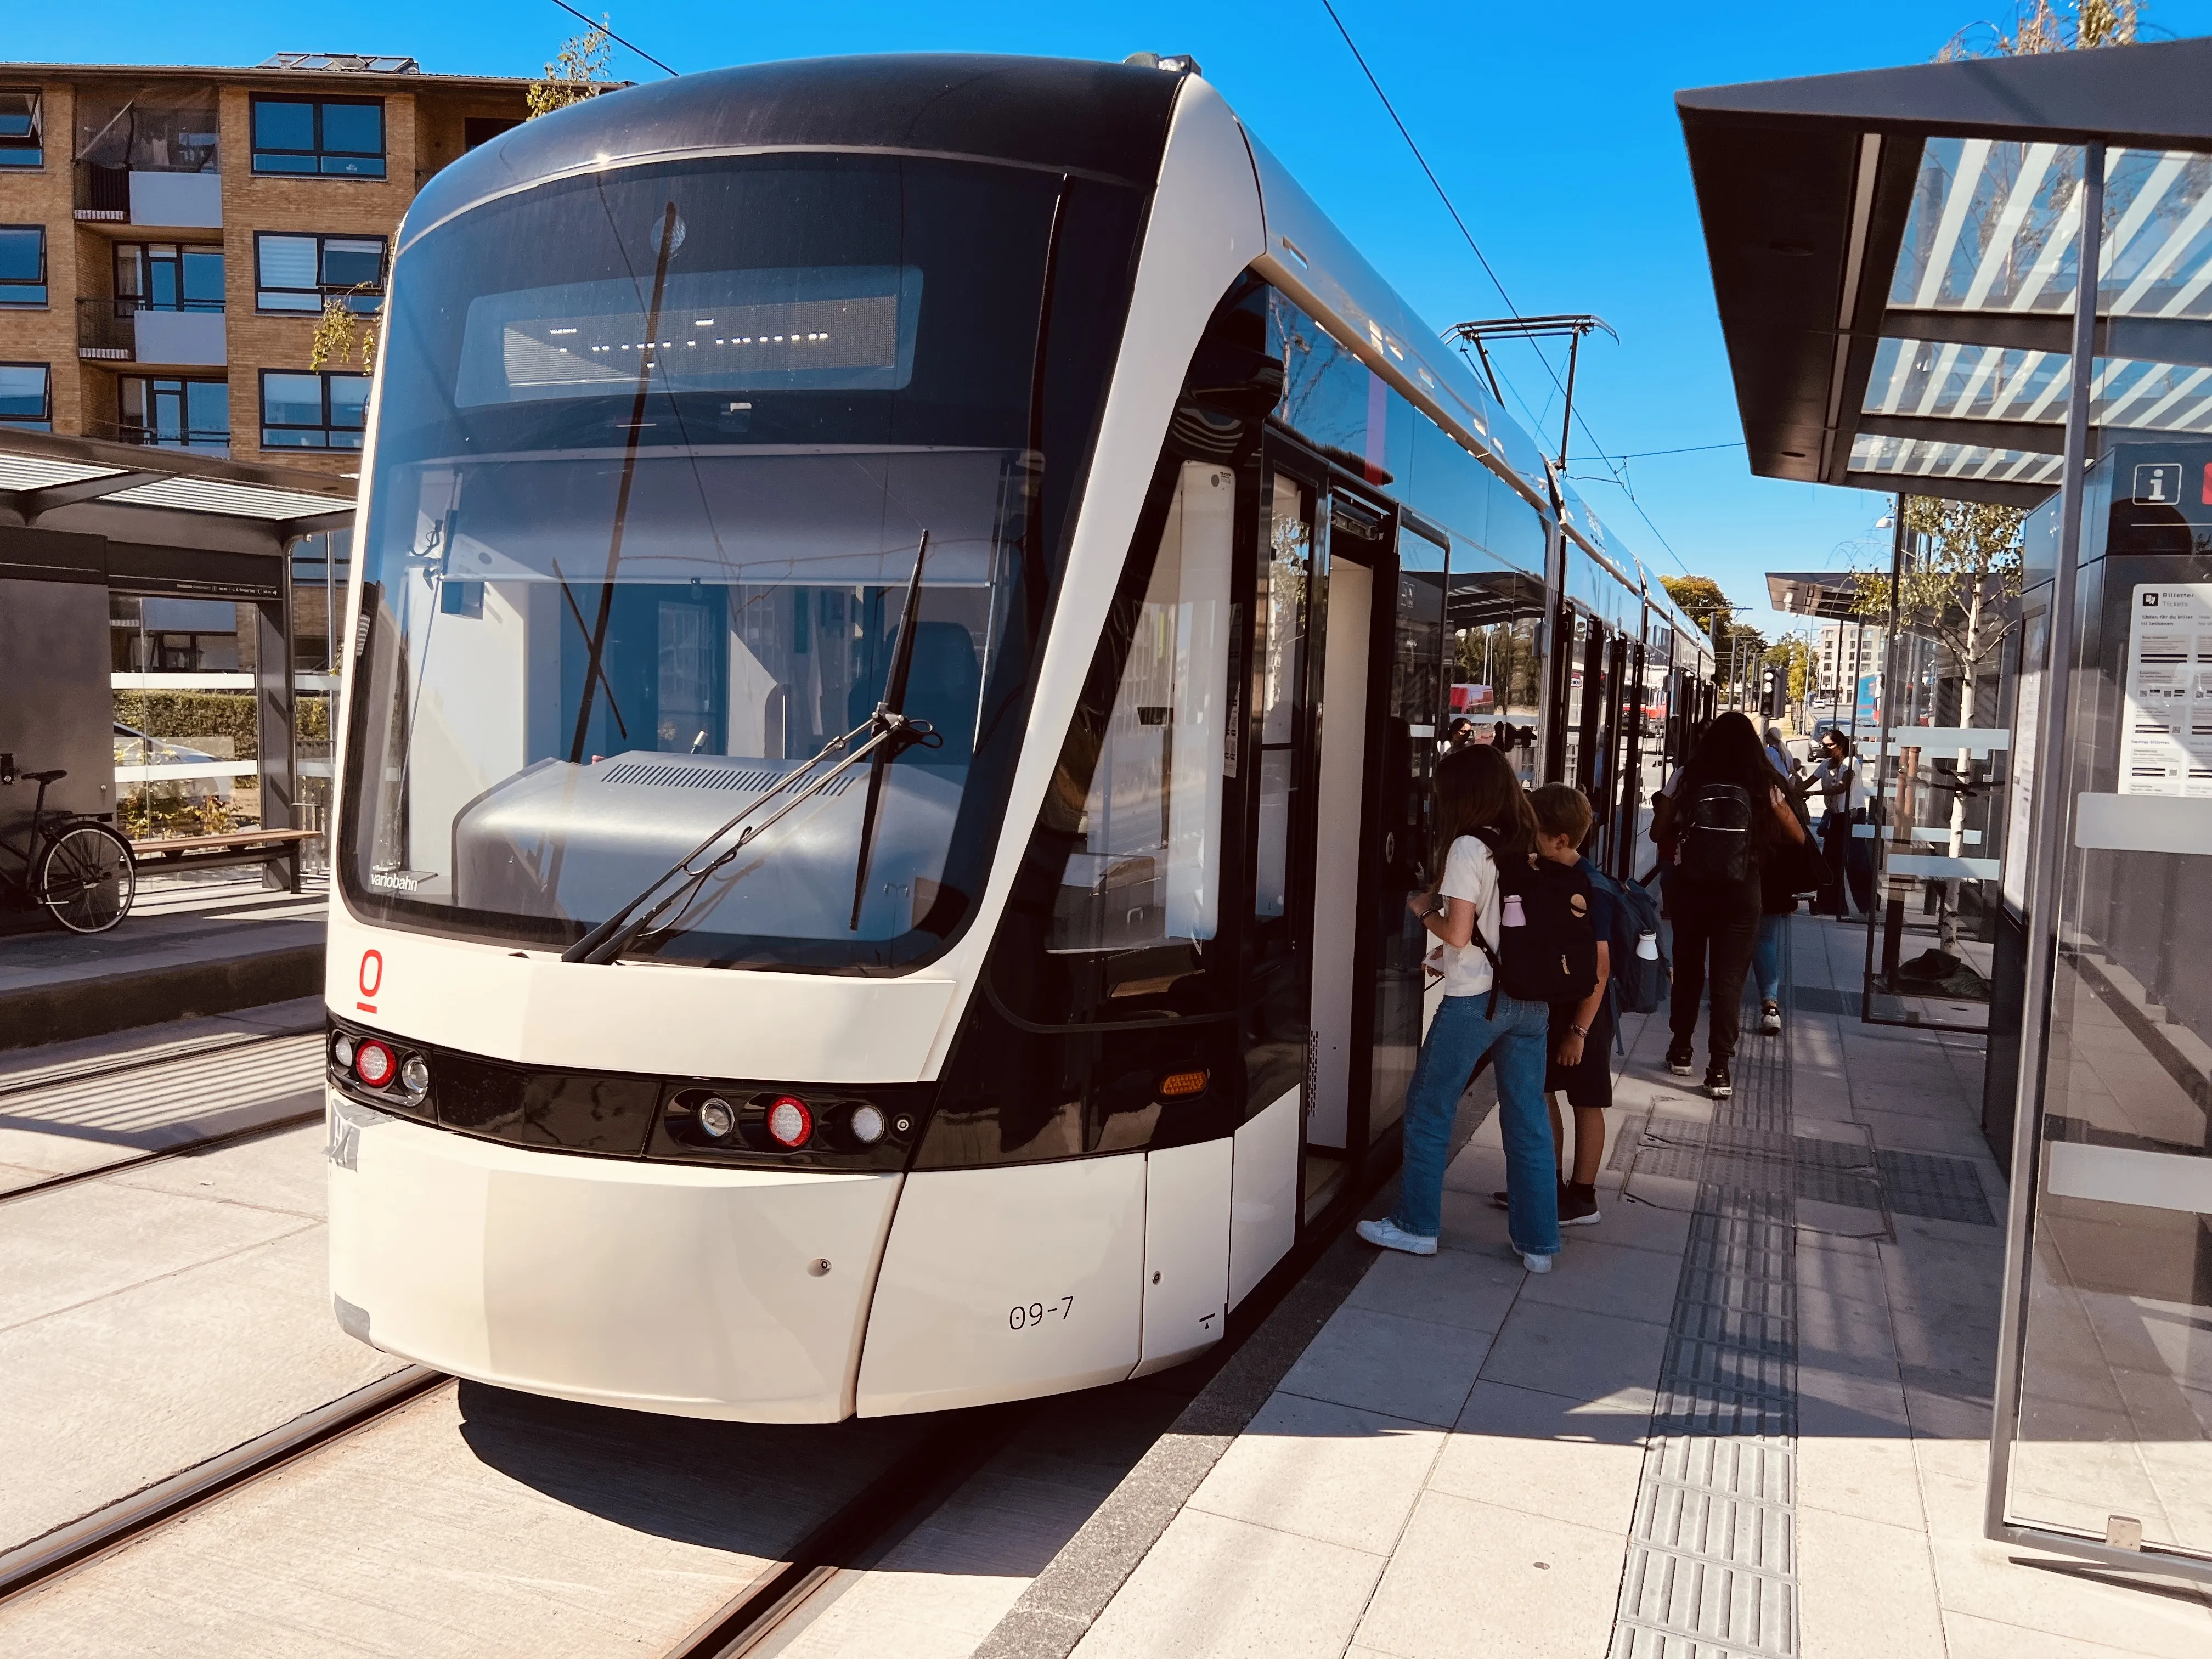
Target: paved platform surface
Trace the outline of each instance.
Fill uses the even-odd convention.
[[[1980,1039],[1862,1025],[1854,1016],[1863,933],[1802,916],[1792,923],[1793,1008],[1783,1038],[1746,1037],[1735,1100],[1717,1105],[1663,1072],[1664,1016],[1640,1021],[1619,1074],[1599,1225],[1577,1229],[1550,1276],[1524,1273],[1488,1196],[1504,1180],[1494,1121],[1485,1121],[1450,1166],[1443,1249],[1431,1260],[1367,1252],[1328,1322],[1231,1432],[1194,1408],[1035,1583],[978,1650],[995,1659],[1157,1656],[1796,1659],[2212,1654],[2212,1597],[2168,1579],[2122,1577],[1981,1538],[2002,1255],[2003,1184],[1978,1131]]]
[[[256,871],[224,871],[192,878],[149,878],[128,917],[107,933],[79,936],[55,927],[0,937],[0,1050],[71,1041],[192,1017],[218,1015],[320,993],[327,899],[319,878],[303,894],[264,890]]]

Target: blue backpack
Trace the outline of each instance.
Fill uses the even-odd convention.
[[[1650,1013],[1657,1010],[1668,998],[1671,975],[1661,938],[1661,905],[1648,886],[1639,882],[1620,883],[1592,868],[1589,875],[1594,884],[1601,884],[1614,900],[1613,929],[1607,941],[1615,1012]]]

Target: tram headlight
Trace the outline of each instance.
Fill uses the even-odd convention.
[[[775,1097],[766,1111],[765,1126],[771,1139],[786,1149],[796,1149],[806,1144],[812,1132],[812,1115],[804,1102],[791,1094]]]
[[[381,1042],[370,1039],[362,1041],[356,1046],[352,1063],[355,1074],[362,1083],[372,1088],[381,1088],[391,1082],[398,1066],[392,1050]]]
[[[719,1097],[710,1097],[699,1105],[696,1116],[702,1133],[717,1140],[724,1139],[732,1133],[736,1123],[736,1115],[728,1103]]]
[[[863,1103],[854,1109],[848,1118],[848,1127],[854,1139],[863,1146],[872,1146],[883,1139],[887,1127],[885,1117],[881,1109],[871,1103]]]
[[[428,1092],[430,1074],[426,1062],[420,1054],[410,1054],[399,1067],[399,1081],[404,1091],[411,1096],[418,1097]]]
[[[340,1031],[336,1036],[331,1046],[331,1058],[340,1069],[349,1067],[354,1060],[356,1048],[355,1040],[349,1035]]]

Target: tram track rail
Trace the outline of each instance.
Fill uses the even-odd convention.
[[[975,1408],[888,1462],[860,1488],[665,1652],[665,1659],[737,1659],[777,1651],[985,1469],[1054,1397]],[[410,1364],[201,1463],[0,1554],[0,1607],[125,1550],[166,1528],[376,1424],[406,1405],[455,1382],[449,1375]],[[1233,1316],[1224,1341],[1195,1364],[1200,1386],[1230,1361],[1340,1237],[1398,1164],[1388,1152],[1370,1161]],[[246,1127],[61,1179],[83,1180],[135,1164],[249,1139],[321,1116],[318,1111]],[[0,1203],[33,1189],[0,1194]]]
[[[425,1367],[410,1365],[227,1451],[0,1554],[0,1606],[118,1551],[166,1525],[284,1467],[331,1443],[361,1430],[452,1379]]]
[[[169,1160],[217,1150],[319,1121],[325,1114],[319,1098],[314,1109],[257,1121],[210,1134],[199,1135],[83,1169],[46,1176],[0,1190],[1,1205]],[[23,1080],[0,1085],[0,1102],[116,1079],[162,1067],[188,1066],[210,1059],[318,1035],[322,1030],[320,1024],[204,1043],[118,1062],[58,1069]]]

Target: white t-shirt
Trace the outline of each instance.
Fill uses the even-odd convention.
[[[1501,909],[1495,861],[1489,848],[1475,836],[1464,836],[1455,840],[1448,852],[1443,875],[1438,890],[1442,896],[1466,901],[1474,905],[1479,934],[1496,949],[1499,942]],[[1446,997],[1470,996],[1488,992],[1492,983],[1492,970],[1488,957],[1472,939],[1465,947],[1438,945],[1437,957],[1443,971],[1442,991]]]
[[[1826,810],[1831,813],[1847,814],[1863,805],[1863,789],[1857,773],[1857,757],[1854,755],[1838,762],[1825,757],[1814,767],[1814,775],[1826,804]],[[1848,787],[1844,781],[1846,773],[1849,776]]]

